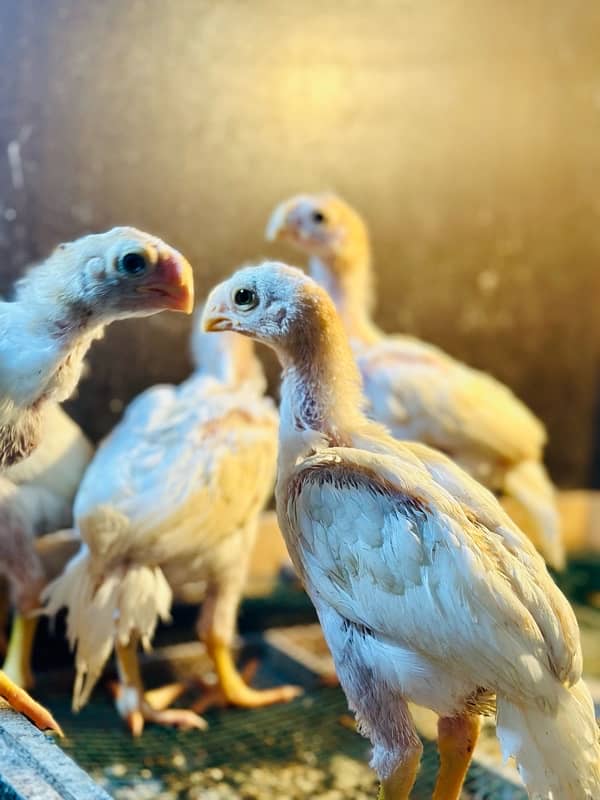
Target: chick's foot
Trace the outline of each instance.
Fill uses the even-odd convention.
[[[286,685],[264,689],[253,689],[249,684],[257,670],[258,662],[254,660],[245,665],[241,672],[237,671],[229,650],[224,649],[220,652],[212,652],[217,674],[217,684],[208,687],[204,682],[198,681],[204,689],[203,695],[191,708],[200,714],[211,707],[237,706],[243,708],[257,708],[275,704],[289,702],[301,694],[303,690],[299,686]]]
[[[140,737],[147,722],[169,727],[174,727],[184,730],[204,730],[208,727],[206,721],[194,711],[186,709],[158,707],[154,704],[174,695],[175,686],[164,687],[160,690],[143,693],[135,687],[118,684],[113,684],[111,688],[118,713],[124,720],[128,728],[134,737]]]
[[[60,727],[48,710],[35,701],[30,695],[14,683],[5,673],[0,671],[0,697],[4,698],[14,710],[22,713],[26,716],[41,730],[49,729],[57,733],[62,737],[63,733]]]

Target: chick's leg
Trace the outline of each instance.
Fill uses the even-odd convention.
[[[151,692],[145,694],[139,667],[137,651],[137,640],[132,638],[127,645],[116,644],[116,652],[120,683],[115,690],[115,699],[117,710],[126,723],[133,736],[137,737],[142,734],[145,722],[150,722],[161,725],[178,727],[185,730],[206,728],[206,722],[194,712],[186,709],[158,708],[152,702],[159,694]],[[166,696],[170,700],[175,699],[177,692],[169,694],[163,690],[161,696],[163,701]]]
[[[29,694],[15,684],[5,673],[0,671],[0,697],[7,701],[12,708],[28,717],[36,726],[42,730],[50,729],[62,736],[63,734],[61,728],[48,711],[29,696]]]
[[[450,718],[441,717],[438,722],[438,746],[440,757],[440,768],[432,800],[458,800],[481,728],[481,720],[479,716],[473,715],[464,715]]]
[[[210,693],[194,705],[194,709],[201,711],[214,701],[248,708],[255,708],[291,700],[303,692],[299,687],[286,685],[260,690],[254,689],[248,685],[236,667],[232,653],[232,646],[235,635],[237,612],[247,573],[247,562],[251,548],[245,541],[241,549],[245,557],[240,559],[235,567],[220,576],[211,583],[204,601],[198,625],[198,635],[204,643],[214,664],[218,682],[216,697],[214,692]]]
[[[34,639],[38,623],[38,617],[28,617],[17,613],[14,618],[5,660],[3,667],[6,674],[19,686],[30,689],[34,684],[34,679],[31,667],[31,662]]]
[[[420,763],[422,752],[422,746],[416,745],[408,749],[397,763],[393,771],[388,778],[382,780],[378,796],[378,800],[408,800],[410,793],[415,782]]]

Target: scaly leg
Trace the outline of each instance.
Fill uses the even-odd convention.
[[[254,689],[247,684],[237,669],[233,658],[230,645],[220,640],[213,633],[204,637],[207,650],[214,663],[220,689],[227,704],[248,708],[255,708],[278,703],[290,701],[302,693],[302,688],[295,686],[286,685],[260,690]]]
[[[0,671],[0,697],[4,698],[14,710],[22,713],[26,716],[41,730],[50,729],[62,736],[63,734],[61,728],[48,711],[29,696],[29,694],[15,684],[10,679],[5,673]]]
[[[218,692],[210,692],[216,702],[221,699],[215,695],[220,694],[223,703],[249,708],[255,708],[282,702],[288,702],[303,692],[296,686],[281,686],[263,690],[257,690],[250,687],[237,670],[232,654],[232,643],[235,634],[237,610],[245,581],[247,569],[247,560],[242,557],[227,573],[218,577],[208,589],[203,605],[198,625],[198,634],[203,641],[214,664],[218,682]],[[249,524],[246,534],[247,538],[240,548],[242,553],[247,554],[251,551],[249,543],[253,534],[253,526]],[[200,698],[199,707],[206,707],[206,698]]]
[[[432,800],[458,800],[481,728],[481,718],[473,714],[449,718],[441,717],[438,722],[438,746],[440,757],[440,768]]]
[[[378,796],[378,800],[408,800],[410,793],[415,782],[421,758],[422,750],[422,746],[414,746],[406,751],[402,759],[388,778],[382,780]]]
[[[38,623],[38,617],[28,617],[17,613],[14,617],[6,656],[3,668],[6,674],[19,686],[28,689],[34,685],[34,678],[31,669],[31,662],[34,639]]]
[[[165,687],[161,692],[156,690],[145,695],[137,653],[137,641],[133,639],[126,645],[116,644],[116,652],[120,682],[115,691],[115,697],[117,710],[128,726],[133,736],[137,737],[141,735],[146,721],[161,725],[178,727],[185,730],[206,728],[206,722],[191,710],[163,708],[165,702],[175,699],[178,689],[173,691],[173,687]],[[158,708],[151,702],[160,697],[162,708]]]

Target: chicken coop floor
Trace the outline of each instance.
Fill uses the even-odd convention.
[[[354,731],[343,694],[338,688],[321,686],[304,666],[260,640],[255,640],[243,650],[242,658],[258,658],[260,666],[253,683],[260,686],[283,682],[302,683],[307,693],[291,704],[250,711],[213,709],[205,714],[210,726],[206,732],[181,732],[148,726],[140,740],[133,740],[121,725],[108,694],[99,687],[89,705],[76,717],[69,712],[68,681],[53,681],[53,692],[45,692],[46,679],[40,682],[38,697],[49,704],[65,731],[64,749],[117,800],[256,800],[270,798],[281,800],[373,800],[377,792],[376,780],[368,767],[369,744]],[[176,645],[154,654],[144,667],[149,685],[206,672],[207,665],[199,644]],[[464,797],[519,800],[526,797],[522,791],[482,765],[471,766]],[[426,739],[423,763],[414,795],[415,800],[430,798],[437,770],[437,756],[434,744]]]
[[[35,653],[38,672],[37,697],[51,708],[67,735],[60,746],[116,800],[303,800],[374,800],[378,791],[374,775],[368,767],[369,744],[356,733],[341,690],[330,683],[331,663],[308,599],[291,580],[273,583],[276,559],[268,570],[262,557],[252,574],[260,579],[242,607],[240,625],[245,641],[239,657],[243,661],[258,660],[258,670],[252,682],[258,687],[291,682],[304,686],[306,694],[292,703],[258,710],[219,709],[205,712],[209,727],[205,732],[181,732],[148,725],[141,739],[134,741],[122,726],[106,687],[111,673],[97,687],[88,706],[77,716],[69,712],[73,674],[59,624],[58,635],[48,639],[45,624]],[[185,607],[175,609],[174,625],[158,629],[155,652],[143,657],[142,668],[148,689],[179,678],[188,682],[211,671],[201,644],[189,641],[196,611]],[[582,633],[587,677],[591,679],[596,702],[600,699],[600,613],[598,609],[600,558],[596,555],[573,562],[559,581],[576,605]],[[525,792],[511,779],[515,772],[501,767],[493,727],[485,727],[465,787],[464,798],[483,800],[525,800]],[[430,799],[438,764],[431,720],[415,711],[425,750],[413,800]],[[196,700],[201,689],[192,687],[176,705]]]

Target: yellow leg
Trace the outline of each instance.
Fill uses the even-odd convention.
[[[440,768],[432,800],[458,800],[481,728],[481,721],[480,716],[466,715],[452,718],[440,718],[438,722],[438,746],[440,757]]]
[[[252,708],[264,706],[282,702],[288,702],[302,693],[301,687],[292,686],[281,686],[263,690],[256,690],[247,685],[235,666],[230,647],[209,634],[205,639],[207,650],[214,663],[220,688],[227,703],[241,707]]]
[[[30,719],[36,726],[42,730],[49,729],[53,730],[62,736],[62,731],[59,725],[48,711],[29,696],[29,694],[15,684],[5,673],[0,671],[0,697],[4,698],[14,710],[22,713]]]
[[[34,639],[38,623],[38,617],[26,617],[17,613],[14,618],[11,631],[9,643],[3,668],[5,672],[19,687],[30,689],[34,684],[34,678],[31,669],[31,662]]]
[[[415,782],[421,758],[422,751],[422,747],[415,748],[409,751],[406,756],[387,779],[383,780],[379,791],[378,800],[408,800],[410,793]]]

